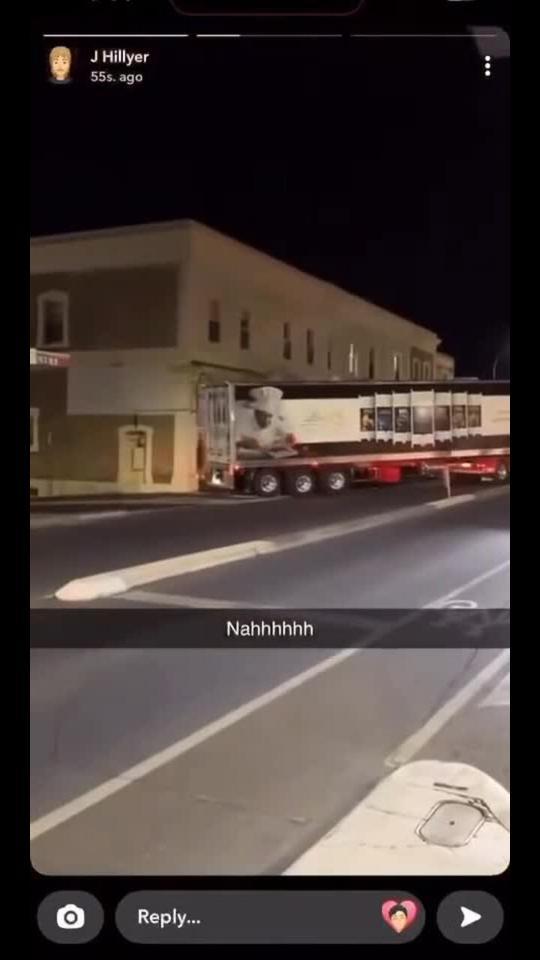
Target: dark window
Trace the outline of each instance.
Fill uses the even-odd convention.
[[[221,331],[220,308],[220,303],[216,300],[212,300],[210,303],[210,307],[208,329],[208,340],[213,343],[217,343],[221,341]]]
[[[61,303],[54,301],[46,301],[44,305],[44,336],[45,342],[51,344],[63,342],[64,336],[64,311]]]
[[[39,452],[39,410],[36,408],[30,408],[30,452]]]
[[[307,363],[311,366],[314,362],[315,351],[314,342],[314,334],[312,330],[308,329],[306,336],[306,355]]]
[[[250,316],[248,312],[244,311],[241,316],[240,321],[240,348],[247,351],[250,347]]]
[[[370,348],[369,355],[369,379],[375,379],[376,373],[375,352],[374,348]]]
[[[290,360],[292,357],[292,348],[291,331],[291,327],[290,323],[283,323],[283,355],[284,359]]]
[[[38,330],[37,334],[38,346],[46,347],[67,346],[68,340],[68,295],[64,292],[47,292],[38,297]]]
[[[328,371],[332,371],[332,349],[331,345],[329,345],[327,351],[327,367]]]

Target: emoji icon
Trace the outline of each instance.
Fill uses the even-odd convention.
[[[412,924],[416,918],[418,911],[417,905],[411,900],[398,901],[394,900],[388,900],[382,904],[382,915],[384,920],[395,932],[400,934]]]
[[[69,83],[72,60],[72,55],[70,49],[65,46],[57,46],[52,48],[49,54],[49,60],[50,78],[51,82],[61,84]]]

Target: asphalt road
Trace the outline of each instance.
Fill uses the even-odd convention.
[[[496,608],[509,607],[509,568],[502,566],[509,561],[509,533],[508,496],[503,492],[494,499],[467,502],[451,509],[433,512],[385,526],[258,558],[228,564],[141,587],[131,593],[132,601],[155,604],[179,597],[180,605],[205,598],[215,605],[222,601],[244,608],[251,606],[300,609],[388,609],[407,609],[423,607],[459,590],[460,599],[472,600],[480,607]]]
[[[297,609],[339,608],[408,609],[423,607],[454,593],[480,607],[497,608],[509,607],[509,491],[490,488],[474,500],[455,505],[449,510],[429,510],[413,518],[270,555],[224,565],[144,585],[110,601],[96,601],[93,606],[184,607],[196,606],[267,607]],[[66,582],[76,578],[215,547],[323,526],[426,502],[433,497],[433,488],[418,484],[390,492],[384,488],[354,491],[342,499],[315,498],[300,504],[284,497],[274,503],[249,501],[216,507],[200,506],[180,507],[79,526],[34,530],[31,545],[31,606],[62,607],[51,595]]]
[[[472,764],[508,788],[509,774],[508,666],[505,651],[445,650],[367,650],[348,652],[301,650],[55,651],[39,650],[32,653],[32,818],[56,817],[40,821],[32,847],[33,866],[46,874],[257,874],[282,872],[366,796],[373,786],[389,773],[388,762],[408,742],[406,762],[422,759]],[[137,774],[132,765],[146,761]]]
[[[425,480],[393,486],[365,486],[353,489],[336,498],[315,496],[299,502],[294,498],[285,497],[267,501],[240,497],[214,499],[187,497],[170,507],[161,503],[153,509],[124,505],[125,514],[118,515],[112,504],[72,507],[70,513],[64,504],[34,509],[32,520],[42,525],[31,529],[30,552],[31,604],[38,604],[69,580],[102,572],[247,540],[281,535],[322,525],[366,517],[389,510],[445,497],[440,481]],[[456,493],[484,490],[484,485],[459,483]]]
[[[453,636],[433,635],[432,649],[370,649],[340,650],[360,643],[340,644],[329,629],[328,649],[224,648],[207,633],[199,649],[161,649],[176,638],[184,621],[172,619],[160,628],[161,606],[175,614],[210,602],[231,612],[246,605],[305,610],[327,608],[330,619],[340,610],[412,609],[455,601],[495,609],[509,607],[508,491],[501,492],[359,533],[170,579],[94,604],[97,612],[115,606],[106,640],[113,647],[115,625],[128,621],[127,649],[33,649],[32,655],[31,713],[32,773],[33,863],[40,872],[55,874],[240,874],[281,873],[367,795],[389,771],[388,762],[407,743],[406,762],[422,759],[472,764],[508,787],[508,665],[505,651],[484,649],[472,638],[463,649],[452,649]],[[200,548],[317,526],[390,508],[433,498],[433,490],[418,484],[398,490],[356,490],[341,500],[184,506],[92,525],[43,529],[33,534],[34,588],[58,627],[59,647],[71,621],[61,612],[75,605],[43,600],[40,591],[56,589],[64,579],[168,555]],[[121,610],[136,614],[139,649],[128,649],[133,619],[122,617]],[[49,571],[44,559],[52,548]]]

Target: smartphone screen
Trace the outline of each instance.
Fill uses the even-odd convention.
[[[123,951],[174,944],[385,944],[414,942],[417,949],[508,943],[509,835],[509,364],[509,34],[471,2],[442,4],[428,19],[346,2],[331,17],[324,4],[297,4],[290,19],[262,4],[250,11],[188,2],[97,2],[39,11],[32,34],[30,357],[31,618],[30,755],[32,925],[38,950],[83,944]]]

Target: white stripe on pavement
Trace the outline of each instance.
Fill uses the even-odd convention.
[[[110,571],[70,581],[62,586],[56,593],[57,599],[67,602],[88,602],[122,593],[132,588],[174,577],[239,561],[299,548],[344,536],[367,531],[378,527],[419,517],[433,509],[434,503],[428,503],[402,508],[362,518],[314,528],[270,539],[243,542]],[[460,505],[463,501],[458,497],[445,501],[447,506]],[[472,497],[486,499],[488,494],[472,495]],[[500,495],[503,491],[491,491],[491,495]]]
[[[220,599],[161,593],[155,591],[133,590],[122,595],[119,599],[134,602],[156,605],[161,607],[166,606],[200,609],[276,609],[268,607],[241,602]]]
[[[476,586],[506,569],[510,567],[510,559],[488,570],[476,577],[458,587],[438,600],[428,605],[428,608],[435,609],[446,606],[449,602],[460,594]]]
[[[181,756],[202,743],[314,678],[362,651],[354,648],[340,651],[334,655],[305,670],[267,692],[251,700],[168,747],[160,751],[116,777],[111,778],[93,789],[36,820],[31,824],[30,839],[33,840],[86,810]]]
[[[508,672],[500,682],[479,705],[480,708],[495,707],[509,707],[510,703],[510,675]]]
[[[430,504],[437,509],[442,509],[459,504],[472,501],[476,498],[476,494],[465,494],[430,502],[432,503]]]
[[[329,670],[368,648],[362,647],[342,650],[258,697],[206,725],[197,731],[153,755],[126,771],[38,819],[31,824],[30,839],[34,839],[51,830],[119,791],[163,766],[260,709],[321,674]],[[505,651],[448,703],[455,706],[461,695],[480,682],[480,687],[499,670],[499,661],[508,661],[509,651]],[[447,703],[414,737],[425,736],[433,720],[443,726]],[[410,749],[413,738],[409,738],[398,751]],[[425,605],[424,609],[437,606],[440,601]],[[394,628],[390,624],[388,631]]]
[[[510,650],[504,650],[442,706],[425,724],[403,742],[385,761],[386,766],[393,767],[401,766],[407,763],[465,706],[499,673],[501,669],[509,663],[510,655]]]
[[[284,608],[275,605],[253,604],[243,601],[235,601],[167,593],[155,591],[137,590],[130,590],[119,597],[122,601],[140,602],[160,606],[165,606],[222,609],[248,609],[275,610]],[[456,598],[460,594],[496,575],[510,566],[510,560],[505,562],[487,571],[456,588],[447,595],[418,609],[439,609],[445,607],[449,600]],[[313,608],[317,610],[318,618],[339,625],[381,627],[376,617],[369,619],[369,609],[361,619],[353,612],[348,620],[344,616],[344,611],[340,609],[337,617],[329,607],[323,614],[318,608]],[[415,611],[393,625],[392,630],[404,626],[413,618],[419,615]],[[473,601],[468,601],[472,608],[479,608]]]

